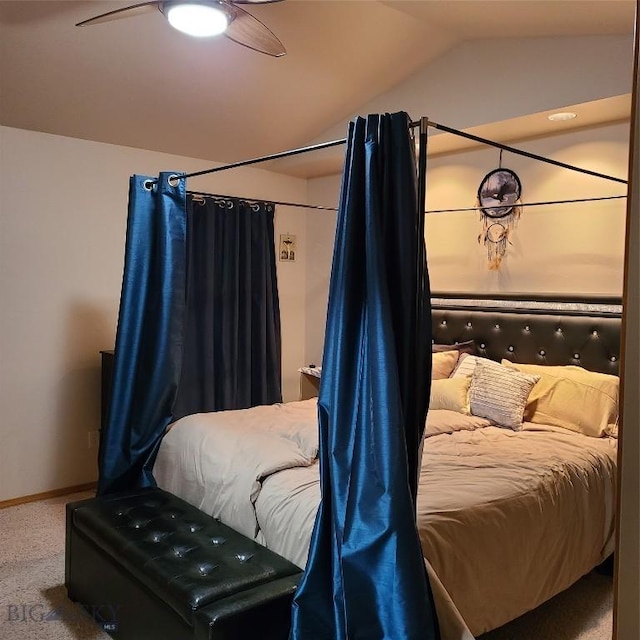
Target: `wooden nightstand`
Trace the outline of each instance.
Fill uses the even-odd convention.
[[[302,367],[298,370],[300,373],[300,387],[299,400],[306,400],[318,396],[319,390],[321,372],[322,368],[320,367]]]

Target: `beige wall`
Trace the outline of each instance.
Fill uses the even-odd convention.
[[[0,127],[0,174],[4,178],[0,193],[0,408],[2,413],[0,459],[0,501],[92,481],[96,478],[96,449],[88,449],[88,432],[99,428],[100,350],[113,348],[122,274],[129,176],[134,173],[154,175],[161,170],[197,171],[215,165],[211,162],[9,128]],[[305,227],[304,214],[293,209],[277,208],[276,233],[297,233],[299,259],[293,263],[278,263],[282,322],[284,399],[298,399],[298,367],[304,363],[304,339]],[[306,181],[252,168],[244,168],[189,180],[189,189],[302,202],[306,199]]]
[[[487,270],[486,250],[477,240],[481,225],[477,212],[430,214],[425,218],[425,234],[431,286],[434,291],[544,293],[621,295],[622,289],[626,200],[600,202],[524,208],[501,268],[498,272]],[[582,130],[513,145],[540,155],[625,179],[627,174],[629,125],[620,124]],[[474,207],[478,185],[486,173],[498,166],[499,153],[496,149],[482,149],[429,159],[427,171],[427,209]],[[318,362],[321,357],[335,219],[330,212],[307,212],[307,234],[310,242],[307,253],[307,307],[306,354]],[[623,185],[558,168],[512,154],[503,153],[503,165],[516,171],[522,182],[523,202],[621,195],[627,191]],[[340,176],[309,180],[309,202],[335,205],[338,200]]]
[[[422,116],[461,129],[597,99],[631,92],[633,40],[626,36],[592,36],[470,41],[452,49],[394,88],[359,107],[357,115],[404,110],[416,119]],[[550,209],[525,212],[507,263],[499,274],[489,274],[483,267],[483,255],[476,241],[480,226],[474,213],[427,219],[428,257],[434,290],[547,291],[582,293],[621,293],[624,208],[619,204],[584,206],[589,213],[581,216],[574,210],[551,229],[547,225],[554,212]],[[306,213],[309,237],[313,239],[307,254],[307,308],[306,359],[320,360],[335,217],[314,211]],[[573,162],[625,177],[626,171],[628,125],[580,133],[574,137],[529,141],[522,147],[569,163]],[[428,207],[473,206],[478,182],[485,172],[497,166],[498,152],[488,150],[429,160]],[[523,199],[538,197],[566,198],[568,193],[594,195],[623,193],[621,186],[549,169],[505,156],[504,165],[516,169],[524,180]],[[340,176],[309,180],[309,202],[336,206],[338,199]],[[318,137],[319,141],[345,136],[347,115],[344,119]],[[450,225],[454,226],[464,250],[452,248]],[[557,281],[553,270],[558,261],[566,265],[563,277]],[[571,251],[571,264],[567,264],[561,252]],[[494,82],[495,70],[499,70],[499,83]]]
[[[439,291],[506,292],[621,295],[624,247],[626,200],[612,200],[536,207],[523,207],[520,220],[510,239],[512,243],[498,272],[487,269],[487,249],[477,241],[482,228],[478,212],[428,214],[425,220],[425,232],[432,289]],[[536,154],[624,179],[627,177],[629,125],[622,124],[595,128],[513,145]],[[483,147],[477,151],[429,159],[427,173],[427,210],[474,206],[479,183],[487,172],[498,167],[499,153],[497,149]],[[502,165],[515,171],[522,181],[522,202],[576,199],[627,194],[625,185],[585,175],[505,152]]]
[[[324,210],[309,210],[306,215],[307,225],[306,235],[308,244],[306,255],[306,313],[307,319],[305,337],[305,352],[308,363],[320,364],[322,360],[327,306],[328,288],[333,251],[336,219],[336,212]],[[341,176],[331,176],[308,181],[308,198],[310,203],[322,206],[335,207],[338,201]]]

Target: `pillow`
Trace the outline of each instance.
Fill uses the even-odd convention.
[[[480,357],[473,370],[469,394],[470,408],[472,415],[488,418],[498,425],[516,430],[522,426],[524,410],[530,393],[540,376],[521,373],[495,362]]]
[[[431,385],[431,391],[429,409],[444,409],[470,415],[469,402],[469,390],[471,379],[468,377],[458,377],[459,378],[436,379],[432,380]]]
[[[438,380],[448,378],[454,369],[457,363],[459,355],[459,351],[453,350],[444,352],[432,353],[432,380]]]
[[[503,364],[511,369],[526,373],[539,375],[540,379],[532,391],[525,412],[525,420],[535,423],[562,427],[588,436],[599,437],[607,435],[617,437],[619,410],[618,404],[619,380],[617,376],[589,371],[581,367],[572,365],[556,366],[518,364],[503,360]]]
[[[478,356],[466,354],[461,354],[459,358],[458,362],[451,375],[453,377],[468,376],[472,376],[472,375],[477,363],[481,361],[490,363],[491,364],[497,364],[492,360]]]
[[[456,350],[461,353],[467,353],[475,356],[476,351],[475,340],[467,340],[469,341],[457,342],[454,344],[440,344],[432,343],[432,352],[439,352],[452,350]]]

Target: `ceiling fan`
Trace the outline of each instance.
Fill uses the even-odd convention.
[[[241,45],[276,58],[286,54],[286,50],[278,38],[260,21],[238,5],[243,4],[264,4],[278,2],[282,0],[169,0],[165,1],[155,0],[136,4],[98,15],[77,23],[76,26],[87,26],[135,16],[157,10],[164,15],[174,28],[197,37],[209,37],[221,34]]]

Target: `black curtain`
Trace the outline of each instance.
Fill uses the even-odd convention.
[[[191,413],[246,408],[253,406],[281,402],[281,336],[274,239],[274,204],[262,202],[250,202],[234,198],[205,198],[187,195],[187,266],[186,313],[181,376],[173,412],[174,420]]]

